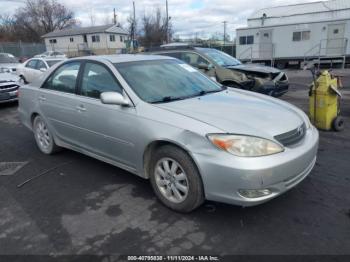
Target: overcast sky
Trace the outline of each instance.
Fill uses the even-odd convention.
[[[315,1],[316,0],[219,0],[168,0],[169,4],[169,15],[171,16],[175,34],[184,37],[193,37],[196,33],[203,38],[207,33],[212,34],[217,32],[222,34],[223,30],[222,20],[228,22],[227,28],[230,35],[234,35],[235,28],[245,26],[247,17],[257,10],[267,7]],[[118,20],[121,24],[125,24],[127,18],[131,13],[133,0],[57,0],[61,3],[72,9],[79,20],[81,21],[83,26],[91,26],[91,16],[95,17],[95,25],[104,24],[108,21],[110,23],[112,19],[113,8],[117,8]],[[137,17],[141,18],[144,13],[151,13],[158,7],[165,11],[165,0],[135,0],[136,10]],[[17,7],[24,6],[20,2],[24,0],[0,0],[0,13],[12,13]]]

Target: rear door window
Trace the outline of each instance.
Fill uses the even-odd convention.
[[[43,69],[47,69],[47,67],[45,63],[43,61],[39,60],[38,61],[36,65],[36,69],[38,70]]]
[[[77,80],[80,67],[81,63],[79,62],[71,62],[63,65],[58,68],[46,81],[42,87],[42,88],[68,93],[75,93]]]
[[[199,54],[190,52],[183,52],[181,55],[181,60],[194,67],[198,67],[199,64],[204,64],[209,65],[209,62],[201,56]]]
[[[33,69],[36,69],[36,65],[38,60],[36,59],[32,59],[34,60],[30,60],[25,66],[25,67]]]

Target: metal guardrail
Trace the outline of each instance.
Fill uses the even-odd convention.
[[[262,44],[260,42],[259,44],[255,44],[251,45],[246,49],[239,55],[238,59],[243,60],[247,60],[251,62],[261,60],[267,60],[271,61],[271,66],[275,65],[274,64],[275,50],[275,44],[271,43],[263,43],[268,47],[263,50],[261,48]],[[263,57],[259,57],[258,59],[254,59],[254,55],[255,53],[261,54],[268,54],[267,56],[263,55]],[[254,50],[254,47],[258,47],[257,50]]]

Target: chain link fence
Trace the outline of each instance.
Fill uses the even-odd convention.
[[[34,43],[14,42],[0,42],[0,53],[9,53],[15,56],[20,58],[27,57],[32,57],[35,55],[42,53],[46,51],[46,48],[44,43]]]

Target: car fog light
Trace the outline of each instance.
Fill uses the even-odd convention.
[[[245,189],[241,189],[237,191],[239,192],[239,194],[244,197],[249,198],[257,198],[266,196],[271,194],[272,192],[268,189],[261,189],[251,190]]]

